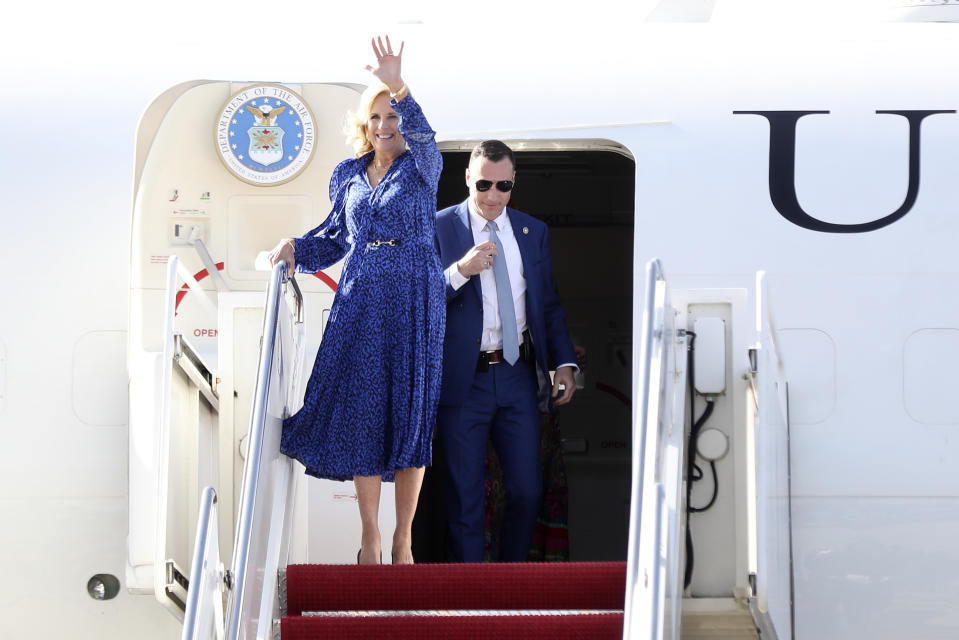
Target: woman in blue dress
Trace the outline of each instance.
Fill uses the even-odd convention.
[[[431,444],[439,393],[445,317],[445,284],[433,241],[437,186],[443,162],[434,140],[435,134],[401,78],[402,43],[395,55],[388,38],[372,40],[377,66],[366,66],[379,81],[362,94],[352,137],[357,156],[336,166],[330,182],[331,213],[321,226],[299,238],[282,240],[269,256],[274,264],[283,259],[300,271],[315,272],[345,258],[345,264],[307,389],[302,409],[284,422],[281,451],[305,464],[306,473],[323,479],[354,480],[363,527],[358,562],[371,565],[382,561],[378,516],[381,482],[395,480],[396,526],[392,542],[392,561],[397,564],[412,563],[411,527],[425,468],[431,461]]]

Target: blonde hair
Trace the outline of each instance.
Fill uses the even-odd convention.
[[[366,126],[372,109],[372,105],[379,96],[385,94],[390,95],[390,88],[382,83],[373,83],[360,96],[357,112],[348,111],[344,128],[347,143],[352,145],[354,149],[354,155],[358,158],[372,150],[372,146],[366,135]]]

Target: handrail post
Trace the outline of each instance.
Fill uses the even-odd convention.
[[[169,502],[170,426],[170,395],[174,350],[176,280],[179,263],[177,256],[171,254],[167,263],[167,274],[164,298],[163,334],[161,338],[162,364],[159,396],[161,404],[156,428],[154,457],[157,482],[155,489],[156,517],[154,524],[154,594],[162,602],[167,603],[163,596],[166,592],[166,543],[167,539],[166,520]]]
[[[226,637],[232,639],[238,636],[247,576],[251,536],[256,507],[255,500],[259,478],[258,471],[261,461],[277,330],[281,285],[285,281],[288,265],[284,260],[273,267],[266,297],[260,351],[253,402],[247,454],[242,479],[237,526],[232,562],[232,583],[226,615]]]
[[[661,263],[658,259],[651,259],[646,266],[645,293],[644,309],[642,318],[639,369],[638,375],[636,417],[633,421],[630,512],[624,610],[624,624],[623,639],[629,639],[632,623],[632,605],[636,588],[639,580],[639,533],[641,529],[641,511],[643,487],[643,478],[651,378],[651,364],[655,335],[654,329],[655,313],[656,285],[661,280],[665,280]]]
[[[208,542],[212,535],[215,545],[216,527],[216,508],[217,498],[215,490],[208,486],[202,491],[199,517],[189,580],[182,636],[182,640],[195,640],[201,631],[197,627],[199,621],[198,615],[201,604],[201,598],[205,595],[203,587],[204,566],[208,560],[207,553]],[[223,636],[222,606],[214,606],[214,629],[218,638]],[[218,553],[214,559],[219,564]],[[219,575],[219,567],[213,568]],[[217,592],[221,591],[218,584]]]

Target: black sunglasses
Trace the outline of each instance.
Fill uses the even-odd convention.
[[[506,193],[511,191],[514,185],[514,182],[510,180],[503,180],[495,182],[495,185],[498,191]],[[488,191],[494,184],[494,182],[489,180],[476,180],[474,184],[477,191],[484,192]]]

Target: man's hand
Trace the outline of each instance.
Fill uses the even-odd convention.
[[[457,263],[458,270],[463,276],[468,278],[478,274],[482,271],[492,267],[493,261],[498,254],[495,243],[490,242],[485,242],[471,248]]]
[[[560,406],[570,402],[576,390],[576,387],[573,375],[574,369],[569,366],[565,366],[556,370],[554,376],[552,398],[553,396],[555,406]],[[560,397],[560,384],[565,385],[562,395]]]

